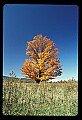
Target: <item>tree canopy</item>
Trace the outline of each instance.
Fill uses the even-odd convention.
[[[55,46],[56,44],[48,38],[45,35],[43,38],[42,34],[40,34],[36,36],[35,35],[32,41],[27,42],[26,55],[30,56],[28,57],[30,58],[25,60],[27,61],[25,61],[23,67],[21,69],[22,73],[26,75],[26,77],[34,79],[37,83],[38,82],[45,80],[44,81],[51,79],[54,79],[55,77],[60,76],[62,72],[61,70],[62,70],[60,62],[60,59],[55,57],[59,54],[58,49],[59,48],[55,48]]]

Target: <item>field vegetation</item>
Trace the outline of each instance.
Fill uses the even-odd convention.
[[[26,116],[24,115],[31,116],[76,116],[78,113],[78,82],[74,81],[67,82],[63,82],[45,83],[47,82],[39,83],[25,83],[21,82],[21,80],[14,81],[10,80],[3,80],[3,110],[2,108],[3,115],[13,115],[20,116],[18,115]]]

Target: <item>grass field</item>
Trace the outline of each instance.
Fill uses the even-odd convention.
[[[18,115],[26,116],[24,115],[35,116],[76,116],[78,113],[78,83],[74,81],[72,81],[68,83],[39,83],[41,84],[35,83],[27,83],[15,82],[3,80],[3,115],[13,115],[20,116]]]

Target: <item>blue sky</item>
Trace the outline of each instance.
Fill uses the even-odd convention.
[[[21,74],[21,70],[20,69],[23,65],[25,61],[25,59],[28,59],[28,56],[26,54],[26,42],[32,40],[34,36],[41,33],[44,37],[45,35],[49,38],[55,43],[56,43],[56,47],[58,47],[60,54],[56,57],[60,58],[60,62],[62,65],[62,75],[58,77],[56,77],[56,81],[57,80],[63,79],[62,80],[66,79],[66,80],[71,78],[73,77],[76,79],[78,79],[78,17],[79,7],[76,5],[43,5],[39,4],[35,5],[31,4],[5,4],[3,8],[3,75],[5,75],[9,76],[9,74],[12,70],[16,73],[17,77],[21,77],[25,76]]]

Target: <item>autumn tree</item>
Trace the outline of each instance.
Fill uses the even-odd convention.
[[[26,75],[26,77],[28,77],[34,80],[39,83],[41,81],[45,81],[50,79],[54,79],[55,77],[60,76],[62,72],[61,73],[62,68],[61,70],[61,65],[59,60],[60,59],[55,57],[59,54],[58,49],[59,48],[55,48],[55,43],[48,38],[47,39],[45,35],[43,38],[42,34],[38,34],[40,35],[34,36],[34,39],[31,41],[27,42],[26,55],[30,56],[29,57],[29,59],[26,59],[25,63],[24,61],[24,65],[21,69],[22,73]]]

